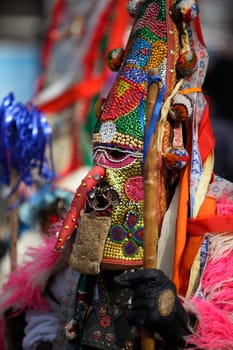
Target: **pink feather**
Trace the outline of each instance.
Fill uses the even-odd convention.
[[[210,302],[198,299],[192,301],[193,305],[196,309],[197,313],[199,319],[197,328],[192,336],[188,340],[188,344],[193,344],[196,348],[190,347],[190,349],[199,349],[212,350],[216,349],[221,350],[228,350],[233,349],[233,324],[226,312],[214,306],[212,302]],[[189,349],[188,345],[185,349]]]
[[[196,297],[191,298],[191,302],[196,311],[198,318],[198,326],[194,333],[190,338],[188,342],[190,344],[194,344],[197,349],[214,350],[212,349],[227,350],[233,349],[233,301],[232,297],[233,293],[233,277],[232,273],[233,259],[233,254],[232,250],[227,250],[222,257],[209,259],[203,274],[201,284],[204,298],[203,300]]]
[[[53,250],[56,242],[56,237],[46,236],[41,246],[35,248],[33,247],[28,249],[27,258],[31,259],[26,261],[10,274],[7,281],[3,286],[0,296],[0,310],[3,311],[13,306],[18,311],[22,311],[27,308],[48,309],[49,307],[45,299],[43,298],[42,293],[49,278],[55,267],[60,259],[61,254]]]

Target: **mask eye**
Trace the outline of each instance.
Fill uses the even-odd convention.
[[[109,156],[113,159],[119,160],[124,158],[125,157],[125,153],[118,150],[108,150],[108,152]]]

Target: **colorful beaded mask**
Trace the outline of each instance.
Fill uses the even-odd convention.
[[[147,123],[148,115],[148,87],[151,83],[151,72],[156,70],[155,78],[159,80],[159,94],[153,110],[153,118],[159,119],[161,134],[158,138],[159,142],[156,153],[157,158],[156,169],[158,182],[157,189],[156,215],[159,228],[169,202],[169,192],[178,177],[176,172],[187,164],[188,154],[183,147],[182,132],[184,120],[193,115],[193,100],[179,90],[186,86],[185,82],[191,82],[191,88],[188,93],[199,91],[193,82],[193,78],[197,69],[197,58],[193,50],[192,39],[199,25],[194,24],[190,37],[187,30],[189,22],[198,17],[198,7],[195,0],[140,0],[128,2],[128,9],[131,15],[135,17],[131,32],[125,50],[120,48],[111,51],[107,57],[107,62],[110,68],[118,73],[107,99],[102,99],[97,103],[96,110],[97,121],[93,137],[94,168],[102,173],[94,187],[89,187],[92,176],[87,176],[80,190],[76,192],[76,201],[78,196],[82,199],[83,186],[87,186],[84,212],[85,218],[85,235],[90,240],[94,233],[89,231],[87,226],[94,227],[87,222],[93,218],[111,218],[105,242],[101,254],[101,263],[103,268],[126,268],[141,266],[143,261],[143,238],[144,200],[143,177],[145,157],[148,144],[147,139],[149,132]],[[71,211],[69,217],[64,224],[64,228],[71,232],[71,227],[76,220],[77,215],[80,211],[81,205],[79,200],[77,213]],[[60,241],[56,246],[63,246],[62,232]],[[201,47],[199,38],[195,36],[195,42]],[[83,242],[77,244],[82,247]]]
[[[118,267],[141,266],[143,257],[143,178],[142,174],[143,160],[144,130],[146,122],[146,101],[148,81],[148,72],[152,67],[159,70],[162,84],[173,87],[175,76],[176,50],[174,50],[175,32],[174,24],[170,21],[170,34],[168,34],[167,14],[168,2],[163,0],[154,1],[150,0],[140,5],[140,9],[135,20],[124,54],[120,51],[115,51],[115,57],[118,53],[123,57],[117,77],[108,97],[102,106],[102,110],[96,125],[93,139],[94,157],[94,164],[105,167],[105,177],[96,187],[88,202],[87,211],[93,212],[97,215],[111,215],[111,225],[104,249],[102,264]],[[168,40],[173,47],[171,54],[173,58],[173,63],[169,58],[169,72],[167,71],[168,53]],[[104,195],[101,201],[95,204],[96,193]],[[113,59],[114,51],[109,57]]]

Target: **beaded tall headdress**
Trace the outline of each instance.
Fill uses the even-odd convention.
[[[77,191],[70,213],[68,214],[58,238],[57,250],[64,244],[64,236],[69,236],[81,211],[81,218],[74,253],[71,259],[71,266],[84,273],[98,273],[99,268],[93,260],[90,265],[85,254],[90,250],[93,255],[96,248],[102,246],[96,260],[105,268],[125,268],[141,266],[143,259],[143,168],[151,135],[159,124],[156,167],[158,174],[157,195],[158,200],[156,205],[158,228],[160,228],[179,169],[184,167],[188,160],[188,153],[183,147],[184,122],[193,112],[193,102],[184,92],[184,83],[197,69],[197,57],[190,42],[187,29],[189,25],[198,15],[198,7],[196,1],[149,0],[143,1],[130,1],[127,6],[129,13],[135,18],[129,38],[125,49],[117,48],[108,54],[107,61],[110,68],[119,72],[107,98],[99,101],[96,107],[97,121],[93,137],[94,167]],[[159,92],[149,126],[147,125],[148,87],[155,82],[159,82]],[[192,86],[192,93],[200,92],[200,87]],[[89,243],[85,249],[85,241]]]

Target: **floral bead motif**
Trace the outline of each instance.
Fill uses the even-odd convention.
[[[116,243],[122,244],[122,250],[124,255],[127,256],[131,257],[138,252],[138,246],[142,246],[143,240],[143,228],[141,227],[137,227],[138,221],[139,221],[139,217],[138,213],[134,211],[129,211],[126,216],[126,220],[124,225],[115,225],[111,228],[110,235],[111,240]]]

